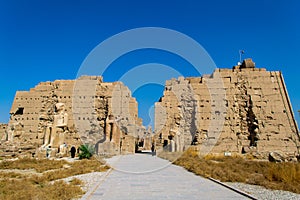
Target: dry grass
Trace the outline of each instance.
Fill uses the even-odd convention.
[[[37,184],[39,183],[33,184],[29,179],[17,180],[11,180],[8,179],[0,181],[0,199],[12,200],[36,199],[55,200],[66,199],[70,199],[78,197],[85,193],[81,190],[80,186],[74,185],[71,183],[69,184],[63,181],[57,181],[51,184],[52,183]]]
[[[6,160],[2,160],[4,161],[0,162],[0,169],[18,169],[22,170],[29,169],[34,169],[38,172],[43,172],[49,170],[55,169],[62,168],[64,164],[68,164],[68,162],[64,160],[53,160],[43,159],[37,160],[39,159],[26,158],[22,158],[24,159],[19,159],[14,161]]]
[[[181,166],[194,173],[206,177],[210,177],[226,182],[242,182],[250,184],[260,185],[270,189],[274,189],[285,190],[293,192],[300,194],[300,163],[273,163],[265,161],[250,160],[240,157],[226,157],[222,156],[218,157],[214,156],[208,156],[203,158],[199,157],[196,153],[191,151],[187,151],[177,160],[173,163]]]
[[[4,178],[9,179],[10,179],[17,178],[15,179],[25,178],[26,176],[27,175],[15,172],[0,172],[0,179],[6,179]]]
[[[84,184],[82,180],[81,182],[81,180],[77,178],[73,178],[70,182],[70,184],[75,185],[83,186]]]
[[[170,160],[168,161],[173,162],[179,158],[180,158],[182,153],[180,152],[171,152],[161,151],[163,152],[159,152],[158,151],[157,156],[163,159]]]
[[[108,168],[98,161],[94,159],[90,160],[83,160],[72,162],[68,162],[64,160],[41,160],[24,158],[14,161],[2,161],[0,164],[0,199],[51,199],[71,199],[79,197],[84,193],[80,187],[84,184],[80,180],[75,178],[68,183],[64,181],[58,180],[75,175],[98,171],[106,171]],[[27,173],[22,173],[22,170],[27,170]],[[33,172],[29,173],[30,169],[34,169]]]

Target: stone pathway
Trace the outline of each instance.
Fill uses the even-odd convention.
[[[99,178],[95,184],[81,199],[93,199],[97,200],[101,199],[110,200],[128,199],[133,200],[147,200],[172,199],[172,200],[181,199],[248,199],[243,196],[221,186],[211,181],[195,175],[178,166],[173,165],[167,161],[150,155],[142,154],[134,154],[136,155],[116,156],[108,160],[108,162],[113,168]]]

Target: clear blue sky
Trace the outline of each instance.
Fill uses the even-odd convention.
[[[58,79],[74,79],[81,64],[89,52],[102,41],[115,34],[129,29],[141,27],[163,27],[179,31],[193,38],[203,46],[213,59],[218,67],[232,67],[239,59],[238,51],[243,48],[246,52],[245,57],[252,57],[258,67],[264,67],[270,70],[282,70],[293,106],[295,112],[300,109],[299,79],[300,39],[300,1],[259,0],[255,1],[233,0],[221,1],[209,0],[204,1],[190,0],[179,1],[173,0],[130,1],[114,0],[103,1],[79,0],[23,1],[8,0],[0,2],[0,63],[1,73],[0,84],[1,88],[0,101],[0,122],[7,122],[9,118],[9,112],[16,90],[28,90],[42,81],[50,81]],[[165,52],[155,51],[139,51],[128,55],[115,62],[121,65],[140,64],[151,62],[157,62],[171,66],[188,64],[186,62]],[[146,86],[137,90],[134,94],[140,102],[140,114],[145,120],[145,124],[149,123],[148,112],[149,106],[161,96],[162,88],[157,86],[151,87]],[[113,73],[109,73],[104,77],[104,81],[113,81],[120,78]],[[188,72],[185,75],[193,75]],[[299,123],[298,112],[296,114]]]

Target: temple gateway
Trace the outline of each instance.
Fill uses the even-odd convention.
[[[83,76],[75,80],[58,80],[51,82],[42,82],[28,91],[17,91],[10,112],[9,124],[0,124],[0,156],[23,156],[42,157],[46,155],[47,149],[51,149],[51,156],[56,157],[69,156],[69,152],[72,147],[77,149],[82,144],[89,144],[94,147],[97,155],[113,155],[133,153],[144,150],[150,150],[154,144],[157,152],[163,151],[180,152],[184,151],[191,146],[200,153],[227,154],[243,154],[250,153],[265,159],[271,152],[279,152],[287,158],[298,156],[300,139],[297,126],[282,73],[278,71],[268,71],[264,68],[256,68],[254,63],[251,59],[247,59],[231,69],[216,69],[212,74],[199,77],[182,77],[166,80],[165,89],[163,95],[155,104],[155,125],[154,130],[144,127],[141,120],[138,116],[138,105],[130,90],[121,82],[104,82],[101,76]]]

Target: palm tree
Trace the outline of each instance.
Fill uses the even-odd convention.
[[[81,145],[79,148],[80,151],[79,155],[79,159],[90,159],[92,157],[95,152],[95,150],[94,146],[88,144],[83,144],[85,145]]]

